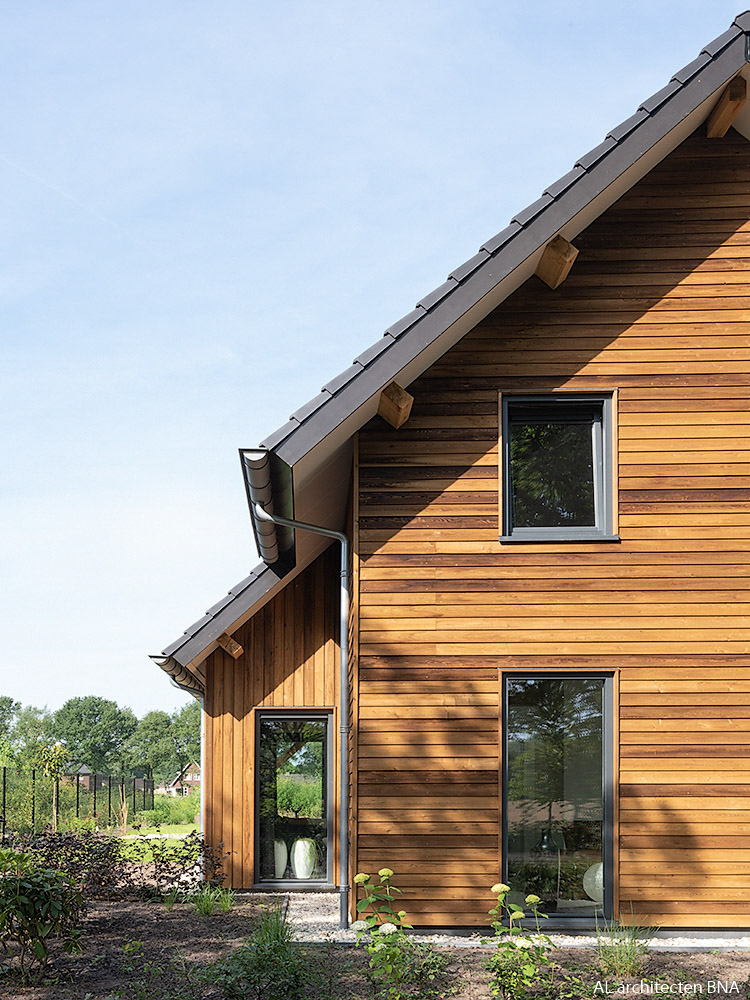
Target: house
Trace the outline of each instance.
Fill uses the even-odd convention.
[[[744,13],[668,83],[450,276],[259,447],[240,452],[261,565],[156,658],[161,667],[204,702],[205,836],[231,850],[227,878],[233,887],[338,887],[344,915],[354,913],[354,873],[391,867],[414,925],[484,925],[492,884],[502,877],[517,893],[537,892],[561,920],[593,921],[595,914],[669,927],[750,927],[750,562],[750,344],[750,106],[746,102],[750,13]]]
[[[165,782],[163,786],[156,790],[173,797],[183,797],[188,795],[194,790],[200,790],[201,778],[200,762],[194,761],[184,767],[174,778],[169,781]]]

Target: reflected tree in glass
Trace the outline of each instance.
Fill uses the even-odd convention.
[[[263,718],[260,725],[258,814],[259,818],[259,879],[294,878],[289,865],[283,874],[278,874],[275,853],[275,842],[284,843],[288,854],[296,840],[309,839],[314,842],[317,860],[312,879],[325,879],[327,868],[327,721],[323,718],[314,720],[281,718],[277,719]]]

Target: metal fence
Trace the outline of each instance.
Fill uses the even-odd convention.
[[[122,825],[136,814],[154,807],[154,779],[117,777],[90,773],[80,773],[64,777],[57,782],[57,816],[59,829],[85,828],[100,829],[115,825]],[[40,832],[52,824],[55,782],[38,770],[21,770],[11,767],[2,767],[0,771],[0,842],[4,842],[9,835]]]

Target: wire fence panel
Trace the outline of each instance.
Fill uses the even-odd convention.
[[[85,772],[63,777],[56,783],[38,770],[19,770],[13,767],[2,767],[0,771],[0,843],[14,836],[38,833],[53,825],[53,809],[56,798],[57,826],[59,830],[82,829],[105,829],[114,825],[124,826],[142,811],[154,808],[154,779],[126,778]]]

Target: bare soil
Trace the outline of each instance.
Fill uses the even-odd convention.
[[[239,898],[229,912],[201,918],[189,904],[177,904],[170,913],[163,904],[130,901],[104,902],[91,905],[83,930],[84,953],[79,956],[56,955],[50,981],[38,987],[22,987],[0,977],[0,998],[9,1000],[222,1000],[222,991],[199,980],[195,971],[230,953],[248,939],[261,908],[268,903]],[[649,953],[640,976],[628,978],[602,975],[594,949],[558,949],[553,953],[556,965],[553,989],[532,990],[531,996],[572,1000],[595,1000],[599,997],[679,995],[750,997],[750,953]],[[310,988],[308,1000],[374,1000],[375,994],[365,975],[367,956],[360,950],[328,944],[304,945],[310,967],[316,970],[316,981]],[[447,973],[432,1000],[455,995],[463,1000],[490,1000],[489,975],[484,964],[489,952],[485,949],[453,948]],[[683,988],[659,992],[673,983]],[[643,990],[642,982],[654,988]]]

